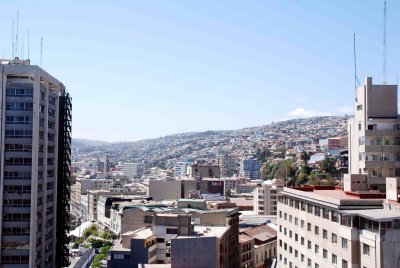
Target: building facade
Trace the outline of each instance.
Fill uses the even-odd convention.
[[[68,255],[67,239],[69,216],[69,202],[70,194],[69,190],[71,129],[71,99],[62,83],[37,66],[30,65],[29,61],[16,60],[0,60],[0,68],[1,72],[0,81],[1,88],[0,93],[1,104],[0,120],[0,208],[2,216],[0,222],[1,267],[55,267],[68,266],[69,262]]]
[[[283,188],[283,184],[281,184],[275,180],[273,181],[266,181],[259,185],[254,191],[254,207],[256,215],[277,215],[277,209],[278,195]]]
[[[400,176],[400,128],[398,116],[397,91],[397,85],[373,85],[371,77],[367,77],[364,84],[356,89],[355,116],[348,121],[349,145],[349,174],[345,178],[345,182],[352,188],[351,176],[357,174],[365,178],[365,188],[384,192],[385,188],[385,177],[389,177]],[[356,178],[355,180],[361,181]]]
[[[260,177],[260,167],[261,169],[260,163],[258,160],[250,158],[246,159],[244,159],[240,161],[240,165],[239,176],[251,178],[249,179],[259,179]]]

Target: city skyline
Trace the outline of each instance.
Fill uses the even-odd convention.
[[[0,18],[1,40],[5,58],[11,58],[11,25],[19,9],[19,42],[24,44],[24,54],[27,55],[27,29],[30,28],[30,52],[32,64],[40,64],[40,37],[44,36],[43,68],[62,80],[73,97],[73,137],[109,141],[132,141],[184,132],[241,128],[268,124],[274,121],[318,115],[343,115],[352,111],[354,98],[353,33],[357,34],[358,77],[361,82],[365,76],[374,76],[377,82],[382,82],[382,49],[383,1],[338,1],[331,3],[313,1],[303,4],[290,1],[271,3],[253,2],[249,3],[229,2],[186,3],[182,1],[160,2],[156,5],[141,2],[110,4],[105,1],[67,2],[27,2],[22,4],[4,0],[0,5],[5,15]],[[400,3],[388,1],[387,23],[388,85],[397,83],[399,51],[394,45],[400,41],[398,36],[399,22],[394,19],[400,8]]]

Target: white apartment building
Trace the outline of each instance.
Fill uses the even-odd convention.
[[[345,268],[352,267],[378,268],[383,267],[399,267],[400,245],[400,213],[388,210],[382,208],[384,194],[376,192],[345,192],[341,190],[327,187],[305,187],[296,189],[284,188],[279,198],[278,209],[278,267],[341,267]]]
[[[143,176],[144,172],[144,164],[142,163],[125,163],[123,169],[123,175],[132,180],[135,179],[140,178]]]
[[[367,77],[364,84],[356,89],[355,116],[348,121],[349,145],[349,175],[345,176],[345,183],[352,191],[361,190],[374,190],[385,191],[385,177],[389,177],[400,176],[400,122],[398,118],[397,85],[373,85],[371,77]],[[363,183],[357,185],[357,181],[363,181]]]
[[[274,179],[275,180],[271,180],[265,181],[259,186],[254,190],[254,208],[256,215],[277,215],[277,209],[278,195],[283,189],[283,183],[278,182]]]

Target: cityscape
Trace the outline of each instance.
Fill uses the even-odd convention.
[[[351,34],[349,41],[336,41],[333,46],[341,47],[341,42],[350,42],[353,64],[350,69],[336,54],[316,68],[313,55],[296,76],[288,66],[274,65],[285,78],[279,83],[270,77],[262,81],[275,90],[258,88],[256,80],[265,77],[257,66],[275,64],[254,59],[254,81],[241,78],[239,73],[228,75],[233,67],[228,60],[223,68],[215,61],[208,67],[221,78],[216,83],[209,74],[195,64],[191,74],[179,70],[179,56],[195,54],[198,22],[209,35],[205,42],[224,42],[212,35],[230,27],[243,34],[243,45],[263,42],[252,24],[235,17],[254,15],[254,20],[266,27],[270,15],[282,18],[282,32],[293,34],[291,27],[300,22],[304,28],[320,27],[302,22],[311,20],[329,28],[339,25],[320,15],[332,10],[331,18],[344,18],[341,26],[364,25],[357,29],[362,33],[366,26],[343,13],[344,1],[333,4],[300,5],[294,1],[276,3],[248,2],[188,3],[176,1],[147,4],[120,2],[114,6],[104,2],[36,2],[27,4],[33,11],[64,7],[60,20],[49,14],[48,26],[35,16],[19,10],[12,14],[10,49],[0,60],[0,239],[1,249],[0,268],[62,268],[188,268],[325,268],[400,268],[400,123],[397,81],[393,83],[398,54],[387,54],[387,47],[394,50],[393,44],[386,46],[393,34],[398,22],[393,14],[400,11],[400,5],[384,0],[377,3],[350,3],[366,10],[384,23],[380,32],[372,28],[383,37],[381,73],[377,74],[376,64],[368,64],[369,59],[361,60],[362,67],[357,70],[357,45],[365,55],[366,46],[356,44],[356,33]],[[169,68],[153,65],[150,54],[165,46],[172,50],[169,43],[156,42],[127,56],[135,55],[137,62],[124,62],[115,55],[100,66],[108,71],[98,71],[98,62],[77,62],[76,69],[68,67],[74,55],[66,53],[68,45],[59,44],[60,57],[57,61],[46,55],[46,39],[28,27],[25,37],[22,28],[24,17],[52,32],[53,27],[60,27],[59,35],[49,34],[49,43],[67,41],[70,33],[62,25],[83,23],[73,34],[80,35],[81,28],[104,26],[104,32],[120,31],[118,18],[127,19],[123,14],[136,14],[125,33],[152,39],[153,26],[161,37],[166,22],[173,46],[184,40],[188,50],[175,51]],[[307,65],[327,73],[331,62],[339,66],[324,85],[318,78],[305,77]],[[40,40],[40,56],[30,57],[30,40]],[[97,14],[70,20],[69,9],[80,15],[92,9]],[[100,14],[109,14],[110,24],[98,24]],[[6,1],[0,8],[14,10],[18,5]],[[294,35],[290,50],[302,50]],[[141,52],[149,57],[149,62],[139,66]],[[195,36],[174,37],[175,30]],[[211,86],[200,92],[192,84]],[[172,25],[184,17],[188,24]],[[150,23],[144,26],[133,24],[136,20]],[[328,35],[339,38],[340,33],[332,30]],[[285,91],[286,82],[297,88]],[[205,74],[200,80],[194,77],[196,72]],[[121,68],[112,69],[116,59]],[[280,45],[272,44],[269,49],[278,49]],[[223,53],[215,47],[210,53]],[[179,79],[173,79],[173,72],[179,73]],[[144,74],[146,67],[155,71]],[[246,70],[250,60],[242,63]],[[168,71],[170,81],[162,73]],[[88,51],[96,50],[94,43]],[[208,58],[205,53],[197,58]],[[84,24],[93,19],[93,25]]]

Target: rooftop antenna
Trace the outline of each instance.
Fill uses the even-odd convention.
[[[28,43],[28,61],[30,58],[30,36],[29,27],[28,29],[28,41],[27,39]]]
[[[360,85],[357,75],[357,67],[356,50],[356,35],[354,32],[353,41],[354,57],[354,87],[357,88],[357,86],[361,86]]]
[[[43,60],[42,62],[43,58],[42,55],[43,57],[43,35],[41,38],[41,42],[40,57],[40,64],[41,68],[42,66]]]
[[[12,57],[14,60],[14,20],[12,20]]]
[[[16,48],[15,56],[18,57],[18,42],[19,26],[19,11],[17,11],[17,17],[16,32],[16,37],[15,50]]]
[[[386,0],[384,0],[384,21],[383,42],[383,84],[387,84],[386,75]]]

